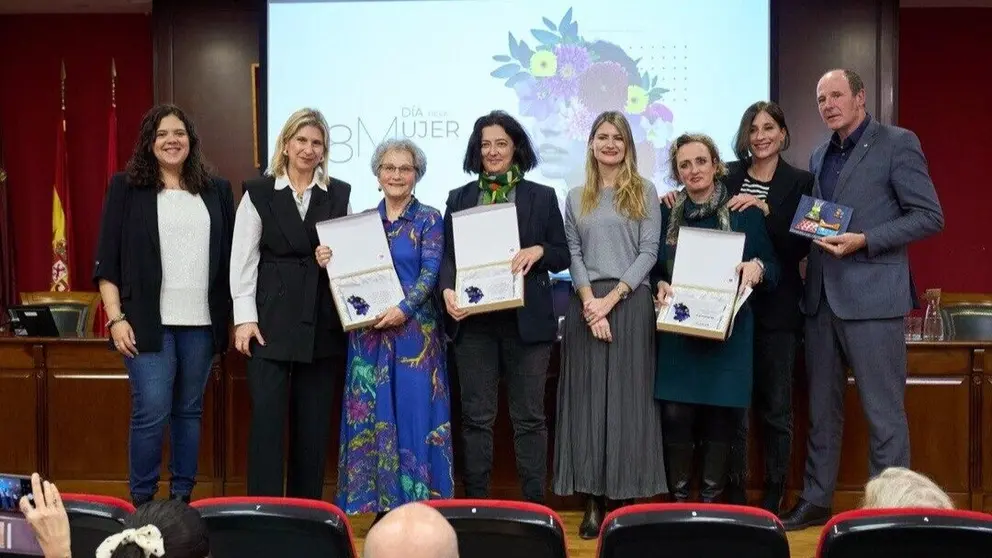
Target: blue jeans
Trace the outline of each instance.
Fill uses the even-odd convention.
[[[160,474],[164,431],[170,424],[171,440],[170,452],[171,496],[178,497],[189,496],[194,486],[197,469],[204,392],[209,376],[214,351],[212,333],[210,326],[197,327],[165,326],[161,352],[140,353],[134,359],[125,357],[125,362],[129,375],[132,403],[129,451],[129,482],[132,499],[139,503],[152,499],[157,490]]]

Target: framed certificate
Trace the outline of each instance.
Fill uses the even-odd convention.
[[[329,278],[332,297],[344,330],[349,331],[374,324],[382,313],[401,302],[405,296],[393,263],[379,213],[371,211],[324,221],[317,223],[316,228],[320,243],[331,248],[332,257],[326,269]]]
[[[480,313],[524,306],[524,283],[522,274],[513,274],[511,261],[520,250],[516,208],[513,202],[480,206],[453,213],[452,218],[456,267],[455,289],[459,307],[470,313]]]
[[[656,324],[658,330],[724,341],[731,331],[734,319],[750,293],[750,288],[738,296],[739,277],[736,268],[742,259],[745,237],[743,233],[688,227],[680,227],[679,235],[672,280],[673,295],[660,307]]]

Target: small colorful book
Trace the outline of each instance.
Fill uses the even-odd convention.
[[[790,232],[810,238],[820,238],[838,235],[847,232],[853,212],[852,208],[805,195],[801,199],[791,225]]]

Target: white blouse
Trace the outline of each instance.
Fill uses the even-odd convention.
[[[163,325],[188,326],[203,326],[211,324],[208,300],[209,288],[209,260],[211,220],[205,204],[199,195],[177,189],[164,189],[158,193],[158,221],[162,267],[162,282],[160,296],[160,310]]]

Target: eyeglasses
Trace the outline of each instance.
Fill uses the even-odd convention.
[[[401,174],[406,175],[412,174],[416,171],[415,167],[407,165],[400,166],[398,167],[394,165],[380,165],[379,171],[388,175],[394,174],[398,170]]]

